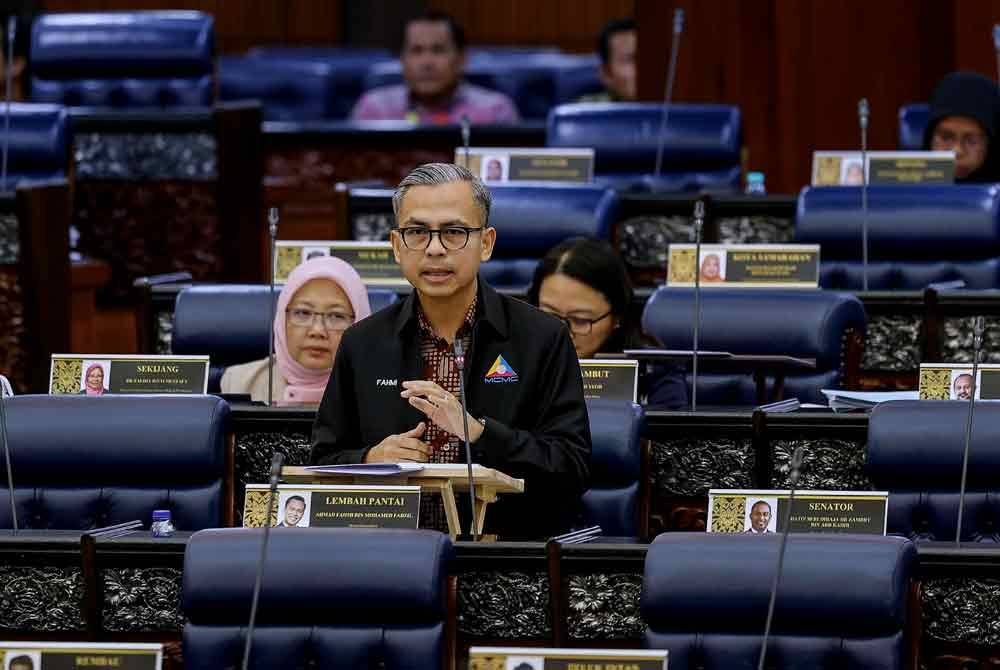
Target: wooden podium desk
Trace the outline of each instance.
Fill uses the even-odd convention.
[[[313,471],[301,466],[289,466],[282,469],[283,482],[291,484],[389,485],[419,485],[422,493],[431,492],[440,494],[443,502],[450,535],[455,539],[461,531],[455,493],[468,491],[468,469],[466,464],[426,464],[423,470],[387,476],[379,475],[332,474]],[[523,480],[513,478],[500,471],[473,463],[473,475],[475,491],[475,530],[477,537],[482,535],[487,507],[490,503],[495,502],[498,493],[522,493],[524,489]]]

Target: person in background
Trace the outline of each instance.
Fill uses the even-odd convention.
[[[273,374],[273,399],[285,403],[318,404],[328,381],[344,330],[371,313],[366,287],[357,272],[345,261],[332,257],[318,257],[302,263],[290,273],[278,299],[274,322],[275,368]],[[250,394],[253,401],[267,401],[268,362],[267,358],[227,368],[221,380],[222,393]]]
[[[937,151],[954,151],[956,155],[955,178],[956,183],[979,183],[1000,181],[1000,152],[997,148],[997,118],[1000,113],[1000,100],[996,83],[980,74],[958,72],[947,75],[935,88],[930,101],[930,116],[924,136],[924,148]]]
[[[459,123],[464,115],[474,124],[516,123],[519,119],[515,105],[506,95],[462,81],[466,58],[464,29],[450,16],[441,12],[429,11],[405,24],[400,52],[404,84],[380,87],[366,92],[356,104],[352,112],[352,119],[358,121],[383,120],[408,120],[415,123],[430,124]]]
[[[634,18],[612,20],[606,24],[599,37],[597,47],[600,58],[599,76],[604,86],[605,90],[600,93],[583,96],[578,102],[629,102],[637,100],[637,33]]]
[[[597,353],[619,353],[628,348],[641,348],[652,343],[641,333],[632,313],[633,291],[625,266],[610,245],[605,242],[586,238],[571,238],[550,249],[537,266],[527,297],[528,302],[561,319],[567,324],[579,359],[593,358]],[[647,404],[675,409],[686,406],[688,402],[683,371],[678,366],[667,364],[652,364],[646,366],[640,380],[639,399]]]

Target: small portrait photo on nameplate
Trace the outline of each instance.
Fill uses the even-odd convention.
[[[796,491],[789,517],[790,492],[786,490],[738,490],[710,489],[709,494],[709,507],[706,528],[709,532],[763,535],[784,532],[786,519],[790,521],[790,533],[847,533],[885,535],[887,518],[888,491]]]
[[[93,643],[71,642],[0,642],[0,670],[73,670],[79,668],[98,670],[160,670],[162,666],[162,645],[147,643]]]
[[[420,486],[331,485],[318,485],[290,484],[278,486],[276,506],[267,514],[268,484],[246,484],[243,517],[243,527],[262,527],[266,524],[276,527],[333,527],[414,529],[418,527],[420,504]]]
[[[153,355],[70,354],[53,354],[51,358],[49,393],[55,395],[88,395],[99,396],[111,394],[207,394],[209,367],[209,356]]]
[[[991,401],[1000,400],[1000,364],[992,363],[979,364],[978,379],[974,379],[971,365],[967,362],[956,362],[954,363],[920,363],[918,382],[918,397],[922,400],[969,400],[973,395],[976,400]]]
[[[696,246],[692,244],[670,244],[668,254],[667,282],[668,286],[694,287],[696,275],[700,284],[705,289],[720,286],[740,288],[818,288],[820,249],[818,245],[739,245],[703,244],[695,260]]]
[[[638,392],[638,360],[586,359],[581,359],[580,363],[584,389],[584,395],[586,399],[610,399],[637,402]]]
[[[481,162],[480,179],[486,182],[503,182],[508,180],[509,158],[507,155],[483,155]]]
[[[590,148],[496,148],[470,147],[468,151],[468,168],[485,182],[577,182],[584,183],[593,181],[594,151]],[[455,164],[466,165],[466,150],[458,146],[455,153]]]
[[[667,670],[667,650],[588,649],[498,647],[471,647],[469,651],[469,670]]]
[[[869,185],[932,184],[950,184],[954,182],[955,154],[949,151],[867,151],[867,166],[861,151],[847,151],[815,151],[813,157],[811,185],[816,186],[862,186],[867,172]]]
[[[366,285],[391,287],[408,285],[394,257],[391,244],[387,241],[295,241],[281,240],[276,242],[276,250],[273,270],[276,283],[282,284],[286,282],[289,275],[297,266],[309,259],[324,256],[338,257],[353,267]]]

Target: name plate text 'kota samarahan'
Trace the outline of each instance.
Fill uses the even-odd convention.
[[[692,244],[670,244],[669,249],[667,280],[669,286],[694,286],[697,272],[701,286],[706,289],[719,286],[757,288],[818,288],[820,249],[818,245],[727,245],[701,244],[699,258],[695,260],[696,246]]]
[[[417,529],[419,522],[420,486],[316,485],[278,485],[275,507],[267,515],[268,486],[264,484],[247,484],[243,518],[243,527],[262,527],[267,523],[276,527],[332,527]]]

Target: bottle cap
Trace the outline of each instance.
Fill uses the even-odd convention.
[[[152,519],[154,522],[159,521],[169,521],[171,518],[171,514],[170,510],[154,510],[152,514]]]

